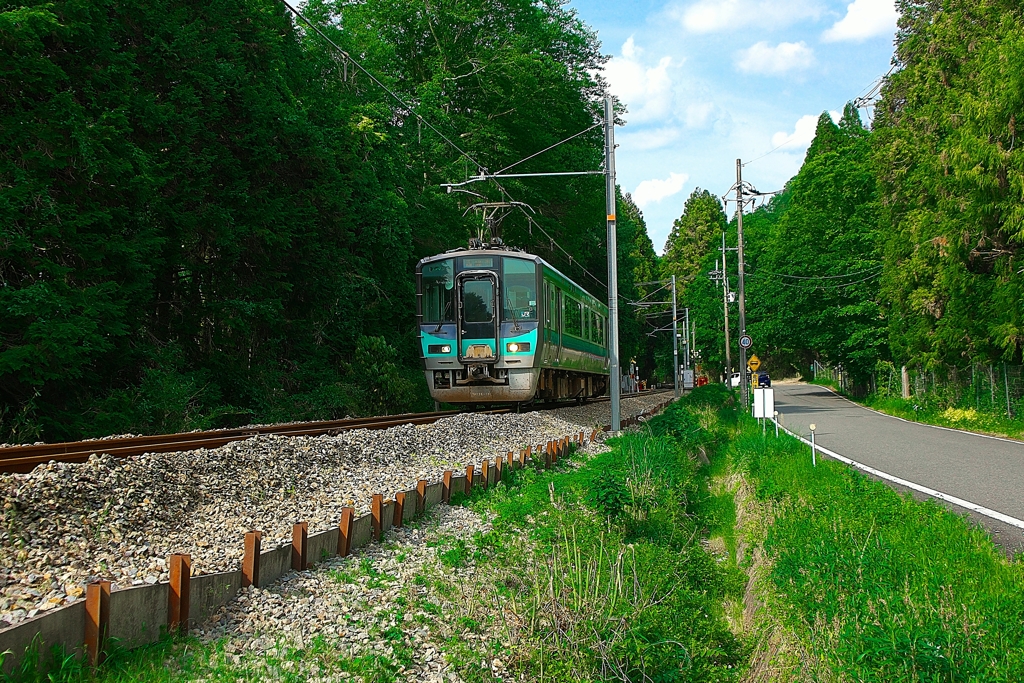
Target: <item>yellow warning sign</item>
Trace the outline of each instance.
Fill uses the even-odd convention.
[[[759,359],[755,354],[748,360],[748,369],[753,372],[756,372],[759,368],[761,363]]]

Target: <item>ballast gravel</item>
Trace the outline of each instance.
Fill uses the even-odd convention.
[[[166,558],[173,553],[191,553],[194,575],[236,569],[242,557],[244,532],[262,529],[264,549],[290,542],[292,523],[307,520],[310,533],[333,527],[347,505],[364,514],[374,493],[392,494],[413,488],[418,480],[438,481],[445,470],[454,469],[609,422],[607,402],[547,411],[502,415],[460,414],[429,425],[405,425],[383,430],[351,430],[336,436],[303,437],[259,436],[215,449],[114,458],[107,455],[92,456],[87,463],[50,463],[25,474],[0,474],[3,525],[0,529],[0,628],[82,598],[87,583],[101,578],[113,581],[115,589],[168,580]],[[664,393],[622,399],[622,416],[634,415],[667,399]]]

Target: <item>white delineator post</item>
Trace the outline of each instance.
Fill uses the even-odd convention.
[[[810,424],[810,436],[812,451],[812,466],[816,468],[816,455],[815,434],[816,424]]]
[[[620,386],[618,320],[617,263],[616,208],[616,187],[613,98],[608,94],[605,98],[605,157],[607,238],[609,327],[608,334],[610,407],[611,411],[610,430],[614,435],[621,430],[620,413]]]

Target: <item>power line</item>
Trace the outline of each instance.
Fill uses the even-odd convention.
[[[867,107],[867,103],[873,100],[877,97],[886,79],[892,74],[896,67],[892,65],[886,74],[872,82],[872,84],[861,90],[862,94],[867,89],[869,94],[856,97],[853,101],[855,105],[859,102],[864,103]],[[765,153],[748,161],[743,163],[744,167],[768,156],[778,150],[796,141],[795,134],[784,142]]]
[[[818,284],[806,282],[798,282],[794,283],[781,281],[777,283],[784,286],[793,287],[806,290],[827,289],[840,289],[862,283],[875,278],[881,275],[881,268],[875,272],[859,280],[847,283],[825,284]]]
[[[794,279],[799,280],[821,280],[847,278],[882,269],[885,266],[882,264],[878,264],[870,268],[845,274],[835,275],[809,276],[801,276],[784,274],[767,271],[758,270],[756,274],[770,275],[770,276]]]

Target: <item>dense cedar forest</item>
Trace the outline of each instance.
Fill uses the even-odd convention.
[[[308,3],[306,10],[330,38],[410,106],[401,104],[319,36],[303,30],[277,0],[29,2],[0,3],[0,425],[0,440],[24,442],[128,432],[154,432],[272,420],[321,418],[426,408],[428,403],[415,344],[413,266],[418,258],[464,244],[480,223],[463,195],[447,195],[438,187],[484,168],[499,169],[600,121],[604,84],[594,77],[604,60],[594,33],[556,0],[469,0],[425,6],[400,0]],[[505,221],[505,241],[536,252],[605,297],[604,180],[594,176],[504,183],[508,196],[531,205],[557,246],[515,214]],[[656,262],[638,210],[624,197],[619,240],[623,295],[630,296],[634,269],[647,278]],[[600,128],[516,168],[523,171],[599,169],[603,160]],[[641,337],[635,320],[623,323],[623,346],[629,353]],[[416,116],[457,144],[463,155]],[[500,199],[493,186],[475,188]]]
[[[272,0],[213,0],[208,3],[57,0],[0,5],[0,441],[20,442],[421,409],[430,404],[418,369],[412,271],[417,258],[464,244],[480,225],[465,195],[447,194],[439,187],[483,168],[502,168],[600,121],[604,57],[594,32],[558,0],[468,0],[426,5],[397,0],[311,0],[304,11],[404,104]],[[894,64],[869,127],[851,105],[837,123],[824,113],[801,170],[772,201],[745,216],[748,329],[773,373],[804,369],[815,359],[844,366],[861,383],[885,360],[935,368],[1002,360],[1021,363],[1024,268],[1018,255],[1024,236],[1024,156],[1018,136],[1024,109],[1024,12],[1016,2],[902,1]],[[716,377],[724,364],[722,289],[710,280],[724,228],[729,246],[736,246],[735,219],[714,195],[699,188],[687,199],[661,258],[656,257],[640,211],[626,194],[619,198],[620,293],[627,302],[652,291],[633,285],[676,274],[695,325],[701,366]],[[603,179],[598,175],[473,186],[491,200],[507,197],[533,206],[537,222],[557,243],[515,212],[504,222],[505,241],[543,256],[601,298],[606,297]],[[647,375],[671,376],[671,338],[646,336],[647,322],[626,312],[621,324],[623,358],[636,358]],[[518,171],[587,170],[601,167],[601,131],[596,129],[517,167]],[[728,252],[734,290],[737,258]]]
[[[839,123],[823,113],[801,170],[771,202],[744,216],[748,332],[755,338],[755,348],[774,373],[806,372],[813,359],[846,367],[854,381],[865,385],[880,360],[954,374],[976,362],[1021,363],[1024,329],[1024,155],[1019,138],[1024,114],[1024,10],[1018,2],[946,0],[911,2],[899,0],[900,19],[892,74],[886,80],[869,131],[853,106],[847,106]],[[722,289],[706,277],[716,266],[725,214],[718,199],[698,190],[690,197],[667,245],[665,269],[695,278],[686,285],[684,299],[697,321],[697,346],[713,375],[724,365]],[[736,290],[736,256],[730,251],[731,288]],[[728,246],[736,245],[735,218],[730,214]],[[736,308],[730,316],[735,350]]]

